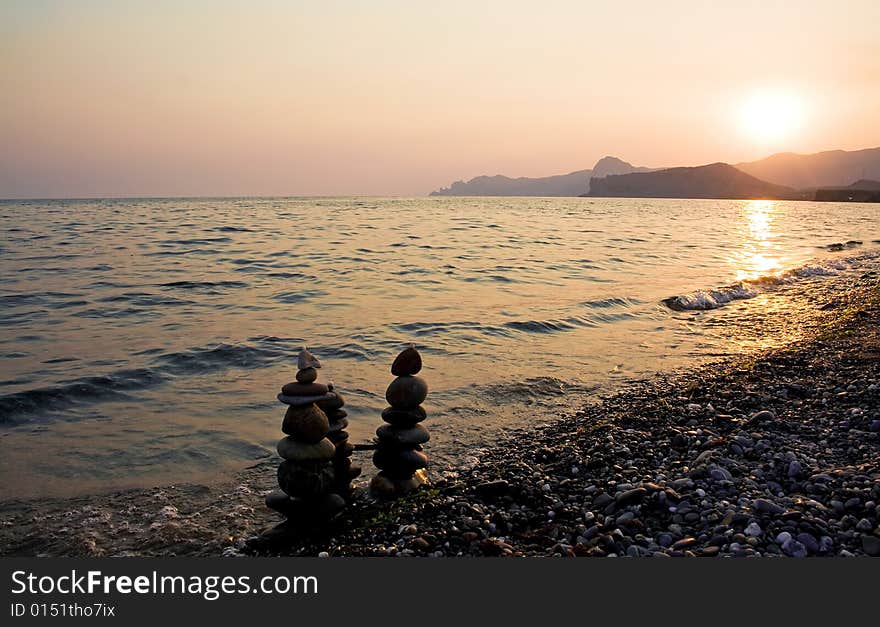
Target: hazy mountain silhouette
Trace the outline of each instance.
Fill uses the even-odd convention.
[[[595,178],[591,179],[589,196],[620,197],[692,198],[728,198],[732,199],[785,198],[800,198],[801,194],[791,188],[770,183],[745,173],[728,164],[722,163],[716,163],[702,166],[671,168],[657,171],[607,176],[603,178]]]
[[[636,166],[611,156],[602,157],[592,169],[576,171],[568,174],[536,178],[511,178],[501,175],[476,177],[466,182],[459,180],[448,187],[432,192],[432,196],[609,196],[652,197],[729,198],[793,198],[812,199],[816,189],[853,188],[853,181],[880,179],[880,147],[854,151],[835,150],[811,154],[779,153],[761,160],[733,165],[722,163],[686,168],[654,169]],[[653,177],[643,178],[643,174],[659,174]],[[856,189],[869,190],[873,188],[862,186]]]
[[[850,202],[880,202],[880,181],[864,179],[861,179],[845,187],[838,187],[820,188],[815,191],[814,200],[819,201]]]
[[[804,155],[792,153],[779,153],[758,161],[736,164],[737,168],[765,181],[798,189],[809,189],[847,186],[859,179],[880,179],[880,147],[854,151],[834,150]]]
[[[445,188],[430,193],[434,196],[580,196],[588,192],[591,177],[605,176],[609,174],[622,174],[641,171],[646,171],[650,169],[637,167],[614,157],[604,157],[598,161],[592,170],[580,170],[567,174],[536,178],[521,177],[511,178],[502,175],[490,176],[478,176],[466,182],[458,181]]]

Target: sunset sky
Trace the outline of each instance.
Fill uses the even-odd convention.
[[[3,0],[0,4],[0,197],[176,196],[181,195],[416,195],[477,174],[540,176],[588,168],[605,154],[653,167],[753,160],[778,151],[810,152],[880,146],[880,4],[877,0],[693,2],[564,2],[268,1],[93,1]]]

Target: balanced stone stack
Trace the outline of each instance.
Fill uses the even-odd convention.
[[[329,399],[317,401],[317,406],[327,415],[329,422],[329,429],[327,437],[335,446],[335,451],[332,463],[335,476],[336,492],[347,500],[351,495],[351,481],[361,474],[361,468],[353,464],[351,458],[354,448],[349,441],[349,433],[345,430],[348,425],[347,412],[343,409],[344,403],[344,398],[329,385]]]
[[[338,514],[345,507],[345,501],[338,491],[338,485],[332,462],[336,454],[336,445],[327,437],[330,432],[330,423],[327,416],[317,403],[334,401],[337,397],[327,385],[317,382],[317,369],[321,367],[320,361],[304,348],[299,356],[296,380],[283,386],[277,399],[289,406],[282,424],[282,431],[288,436],[278,441],[277,450],[284,461],[280,464],[277,475],[281,492],[272,492],[266,499],[267,506],[285,515],[293,522],[308,524],[328,520]]]
[[[426,412],[421,406],[427,395],[428,387],[425,381],[416,375],[422,368],[422,359],[415,346],[411,345],[397,356],[392,365],[391,371],[396,377],[386,389],[386,399],[390,406],[382,412],[382,418],[388,424],[380,426],[377,430],[378,445],[373,457],[373,462],[381,471],[373,479],[370,486],[374,495],[385,498],[394,498],[417,488],[427,481],[426,468],[428,461],[421,446],[429,440],[429,432],[420,424],[426,417]]]

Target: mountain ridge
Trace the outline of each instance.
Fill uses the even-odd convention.
[[[594,197],[697,198],[754,199],[758,198],[775,199],[794,199],[803,197],[797,190],[767,182],[743,172],[729,164],[718,162],[701,166],[669,168],[657,171],[615,175],[591,180],[591,189],[588,195]]]
[[[776,153],[760,160],[735,164],[723,164],[757,180],[739,179],[730,171],[723,173],[716,167],[715,179],[703,172],[692,172],[689,180],[680,170],[671,177],[652,179],[668,186],[662,190],[643,189],[649,197],[673,192],[668,185],[673,179],[686,186],[683,193],[711,194],[703,197],[725,197],[724,194],[733,193],[740,197],[745,189],[764,190],[769,193],[792,198],[809,198],[815,190],[848,187],[858,180],[880,180],[880,147],[852,151],[831,150],[805,154],[789,152]],[[536,178],[526,177],[512,178],[501,175],[475,177],[467,181],[457,181],[448,187],[432,192],[433,196],[595,196],[592,181],[616,176],[677,170],[681,168],[649,168],[637,166],[612,156],[606,156],[596,162],[592,169],[578,170],[565,174]],[[708,184],[713,180],[720,186],[713,191],[699,187]],[[724,187],[736,178],[742,184],[740,188]],[[627,184],[638,190],[645,181],[635,183],[630,179]],[[599,182],[598,190],[609,190],[609,186]],[[699,184],[692,176],[705,176]],[[684,166],[698,169],[707,166]],[[716,166],[721,162],[707,165]]]

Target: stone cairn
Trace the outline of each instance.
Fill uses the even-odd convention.
[[[331,390],[330,386],[317,382],[317,369],[321,368],[320,361],[304,348],[299,355],[296,380],[283,386],[277,400],[289,406],[283,420],[282,430],[287,436],[278,441],[277,452],[284,460],[279,466],[277,475],[281,492],[275,491],[266,497],[267,506],[286,516],[292,523],[311,524],[329,520],[343,510],[348,489],[341,493],[333,463],[337,453],[337,446],[327,437],[330,433],[330,421],[318,403],[342,406],[341,398]]]
[[[349,441],[349,434],[345,430],[348,425],[347,412],[343,407],[345,403],[343,397],[330,386],[327,399],[317,401],[316,405],[325,413],[329,421],[329,429],[327,437],[335,446],[335,451],[332,463],[335,477],[336,493],[342,496],[347,500],[351,497],[351,482],[361,474],[361,468],[353,464],[351,458],[354,448]]]
[[[390,406],[383,411],[381,415],[386,424],[379,427],[376,432],[378,440],[372,461],[381,471],[371,480],[370,489],[374,495],[383,498],[394,498],[417,488],[427,482],[426,468],[428,461],[421,446],[430,439],[428,431],[420,424],[426,417],[426,412],[421,406],[427,395],[428,385],[421,377],[415,376],[422,369],[422,358],[413,344],[396,356],[390,372],[397,377],[391,382],[386,391],[386,399]]]

